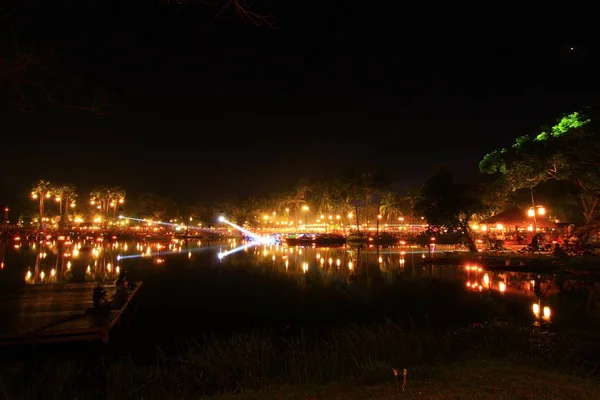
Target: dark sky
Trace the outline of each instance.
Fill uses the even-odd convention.
[[[598,68],[597,25],[583,21],[587,11],[581,9],[571,23],[558,9],[554,19],[535,10],[495,9],[445,9],[432,2],[395,9],[393,3],[289,0],[256,2],[256,12],[273,14],[274,28],[254,25],[227,12],[215,18],[219,8],[166,6],[159,1],[66,1],[23,8],[12,13],[19,36],[29,43],[51,38],[66,76],[74,77],[109,94],[113,112],[103,118],[76,111],[36,111],[24,114],[6,108],[2,113],[3,166],[0,193],[8,203],[29,190],[32,182],[40,178],[73,182],[85,191],[100,184],[121,185],[132,194],[149,191],[188,201],[267,194],[292,188],[299,179],[322,180],[334,178],[350,168],[366,170],[382,167],[400,188],[418,185],[438,166],[445,163],[466,179],[476,178],[478,160],[486,153],[584,103],[596,101]]]

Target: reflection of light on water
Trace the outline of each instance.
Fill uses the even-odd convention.
[[[308,263],[306,262],[305,261],[302,265],[303,272],[306,273],[308,270]]]
[[[546,306],[544,306],[543,309],[543,317],[547,319],[550,319],[551,315],[551,311],[550,307]]]
[[[481,291],[483,290],[483,286],[482,285],[477,283],[478,282],[473,282],[467,281],[466,284],[467,287],[473,290],[477,291]]]
[[[549,321],[551,317],[552,312],[550,307],[548,306],[544,306],[541,311],[542,312],[541,317],[546,320]],[[538,303],[533,303],[532,306],[532,310],[534,315],[539,318],[540,316],[540,304]]]
[[[353,268],[353,264],[351,260],[350,262],[349,260],[348,265],[349,270],[352,270]]]

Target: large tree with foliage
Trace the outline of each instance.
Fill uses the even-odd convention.
[[[497,174],[508,189],[515,191],[524,188],[532,188],[543,182],[550,180],[562,180],[572,182],[578,189],[577,195],[582,208],[582,212],[587,224],[593,224],[596,219],[596,213],[600,200],[600,137],[597,133],[598,127],[597,110],[589,109],[582,112],[574,112],[559,119],[555,125],[542,131],[536,135],[527,135],[519,137],[511,147],[494,151],[484,156],[479,165],[481,171],[490,174]]]
[[[469,223],[473,215],[481,211],[483,206],[476,185],[463,184],[456,181],[452,172],[446,169],[440,169],[437,173],[430,177],[421,188],[420,195],[415,201],[414,208],[425,217],[430,226],[451,233],[457,233],[462,234],[471,252],[477,252],[476,246],[471,234]]]

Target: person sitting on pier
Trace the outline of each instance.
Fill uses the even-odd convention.
[[[107,294],[105,289],[100,285],[99,285],[94,289],[93,294],[93,305],[94,309],[105,309],[110,307],[110,303],[107,297]]]
[[[118,278],[115,282],[115,284],[117,288],[117,290],[127,289],[128,287],[127,275],[126,271],[120,273]]]
[[[568,256],[568,255],[564,249],[563,250],[559,243],[555,243],[555,246],[553,252],[553,256],[559,258],[563,258]]]
[[[115,282],[118,291],[120,290],[127,289],[131,289],[135,288],[135,284],[128,281],[127,276],[127,271],[122,271],[124,272],[121,272],[118,278]]]

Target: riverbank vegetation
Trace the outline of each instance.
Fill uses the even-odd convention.
[[[82,357],[63,355],[43,358],[30,348],[26,357],[2,365],[2,389],[7,399],[39,398],[50,399],[72,398],[85,399],[105,398],[114,399],[195,399],[203,396],[248,393],[239,398],[301,398],[339,398],[351,388],[360,386],[360,391],[376,399],[381,394],[388,397],[398,393],[404,384],[410,396],[431,396],[422,398],[474,398],[497,399],[515,395],[519,398],[589,398],[591,392],[598,390],[597,371],[594,362],[600,354],[597,337],[568,333],[561,334],[530,328],[518,328],[500,322],[441,332],[421,331],[408,332],[395,324],[384,324],[365,327],[348,327],[319,332],[302,332],[288,336],[257,332],[234,335],[222,338],[209,337],[180,344],[178,351],[168,354],[158,350],[153,351],[152,361],[138,362],[125,355],[107,354]],[[555,396],[573,391],[569,397]],[[285,393],[282,388],[297,388]],[[407,372],[406,384],[403,377],[405,368]],[[548,380],[544,391],[543,379]],[[325,397],[328,392],[335,397]]]

